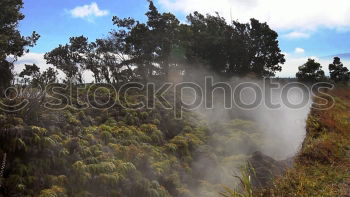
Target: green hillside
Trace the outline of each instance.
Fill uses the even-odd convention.
[[[6,161],[2,182],[1,192],[5,197],[16,196],[62,197],[99,196],[111,197],[120,196],[137,196],[152,197],[175,196],[217,196],[222,189],[222,184],[230,184],[234,182],[233,173],[256,151],[263,145],[261,127],[250,121],[237,120],[219,122],[214,125],[208,125],[203,117],[192,112],[185,112],[183,118],[179,120],[175,119],[173,110],[166,110],[159,106],[152,110],[125,110],[120,103],[107,110],[89,109],[74,109],[70,107],[63,110],[49,110],[37,103],[39,99],[34,99],[29,106],[15,113],[1,113],[0,118],[1,131],[0,160]],[[135,92],[128,96],[128,100],[138,101],[142,94]],[[102,102],[106,96],[104,89],[98,98],[97,102]],[[41,101],[50,100],[49,96]]]

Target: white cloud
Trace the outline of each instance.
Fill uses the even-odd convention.
[[[305,52],[306,51],[302,48],[295,48],[295,51],[294,52],[298,54],[301,54]]]
[[[296,31],[292,31],[294,32],[291,32],[287,34],[283,35],[283,37],[290,39],[295,39],[304,38],[308,38],[311,36],[309,35],[311,34],[302,32]]]
[[[350,27],[350,0],[267,0],[195,0],[158,0],[160,4],[169,10],[176,11],[180,11],[186,14],[194,11],[198,11],[202,13],[213,13],[217,11],[224,17],[227,19],[238,19],[239,21],[246,22],[251,18],[256,18],[262,21],[265,21],[275,29],[292,30],[313,30],[322,27],[340,29]]]
[[[77,18],[82,18],[87,20],[92,21],[92,19],[96,17],[100,17],[105,16],[109,14],[109,11],[107,10],[102,10],[98,7],[97,3],[94,2],[89,5],[87,5],[79,6],[73,9],[68,11],[71,15],[72,17]]]

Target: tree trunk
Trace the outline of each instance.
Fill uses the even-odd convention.
[[[3,158],[3,159],[0,171],[0,189],[2,186],[2,180],[4,173],[6,165],[7,154],[5,152]]]

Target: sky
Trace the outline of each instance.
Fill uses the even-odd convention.
[[[327,65],[332,62],[332,56],[350,53],[350,0],[214,0],[154,0],[155,4],[161,12],[173,12],[181,21],[186,22],[186,15],[194,11],[198,11],[204,14],[208,13],[213,14],[217,12],[229,21],[233,19],[242,22],[248,22],[250,18],[255,18],[263,22],[267,22],[271,28],[278,32],[280,48],[286,56],[286,62],[281,73],[276,74],[280,77],[293,77],[297,71],[299,66],[305,62],[309,57],[316,58],[323,66],[327,73]],[[20,71],[25,63],[35,63],[43,69],[47,67],[43,55],[61,44],[67,43],[70,37],[84,35],[92,42],[97,38],[105,37],[114,28],[112,21],[112,16],[125,17],[132,17],[140,21],[145,21],[148,4],[146,0],[24,0],[23,12],[26,17],[20,24],[19,28],[23,35],[30,35],[32,31],[38,32],[41,36],[36,46],[16,63],[16,72]],[[350,66],[350,59],[342,59],[345,64]]]

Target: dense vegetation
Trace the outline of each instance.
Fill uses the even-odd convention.
[[[49,92],[41,92],[38,87],[58,82],[56,69],[50,68],[42,73],[37,65],[27,65],[19,75],[22,79],[22,84],[16,84],[18,88],[27,88],[13,100],[13,92],[6,92],[10,98],[1,98],[2,107],[16,105],[28,99],[29,105],[16,111],[13,107],[0,112],[0,158],[2,162],[0,194],[7,197],[18,196],[62,197],[67,196],[143,196],[147,197],[174,196],[214,196],[222,189],[220,184],[232,182],[231,170],[242,164],[247,157],[262,145],[260,127],[251,122],[238,119],[207,126],[203,118],[187,111],[181,120],[175,120],[173,110],[165,110],[159,105],[151,110],[129,110],[122,106],[120,95],[112,95],[112,100],[118,100],[118,104],[109,109],[84,108],[79,104],[89,92],[85,90],[78,90],[79,84],[84,83],[82,74],[87,69],[93,73],[95,83],[104,82],[111,83],[116,87],[126,82],[158,80],[160,84],[174,75],[189,77],[198,67],[205,67],[211,72],[224,77],[243,76],[252,73],[258,77],[273,76],[281,67],[285,60],[278,47],[277,34],[265,23],[252,19],[250,24],[242,24],[235,21],[229,24],[220,16],[202,15],[196,12],[188,16],[188,24],[181,24],[172,13],[160,13],[150,0],[146,23],[142,23],[131,18],[121,19],[113,16],[113,22],[117,27],[108,37],[91,42],[84,36],[70,38],[69,44],[59,46],[44,56],[47,62],[64,73],[66,78],[63,82],[70,85],[68,89],[61,89],[60,95],[66,95],[73,99],[71,88],[78,99],[71,101],[63,101],[70,106],[60,110],[49,110],[42,104],[48,101],[55,102]],[[18,21],[24,18],[20,11],[22,0],[2,2],[3,16],[1,21],[3,38],[10,38],[2,43],[6,46],[2,56],[6,71],[1,74],[11,73],[0,84],[6,88],[12,78],[11,65],[5,58],[10,55],[17,57],[22,56],[26,46],[32,46],[39,37],[35,32],[31,38],[23,38],[17,29]],[[145,98],[145,92],[134,91],[124,97],[135,102]],[[104,88],[99,92],[97,100],[103,103],[108,97],[108,89]]]
[[[285,61],[284,56],[279,49],[276,32],[270,29],[266,23],[261,23],[257,20],[251,19],[250,24],[244,24],[234,21],[229,25],[224,18],[217,15],[205,15],[195,12],[187,17],[188,24],[182,24],[172,13],[159,13],[151,0],[147,14],[147,22],[143,23],[131,18],[121,19],[117,16],[113,17],[113,22],[117,28],[111,32],[107,38],[98,39],[90,43],[87,38],[83,36],[70,38],[70,42],[65,45],[61,45],[45,55],[46,61],[65,73],[67,81],[83,83],[82,73],[85,69],[93,72],[95,83],[104,82],[117,84],[132,80],[148,81],[154,79],[168,80],[174,74],[190,77],[191,73],[203,67],[216,74],[227,77],[238,76],[244,76],[252,74],[258,77],[272,77],[277,71],[281,71],[281,66]]]
[[[90,96],[86,90],[77,89],[84,84],[83,74],[87,69],[93,73],[94,83],[104,82],[119,87],[127,82],[141,82],[156,81],[160,84],[173,80],[193,80],[194,75],[201,67],[222,79],[246,76],[258,78],[274,76],[276,72],[281,71],[285,59],[278,46],[277,33],[255,19],[246,24],[235,21],[229,23],[218,15],[205,15],[195,12],[187,17],[189,23],[183,24],[171,13],[160,13],[150,0],[147,21],[143,23],[131,18],[121,19],[114,16],[112,21],[117,27],[107,37],[91,42],[84,36],[70,38],[69,43],[57,47],[45,55],[46,62],[55,66],[42,73],[37,65],[27,65],[19,75],[22,81],[16,88],[26,88],[24,93],[14,99],[0,97],[1,104],[13,106],[27,99],[30,104],[19,110],[10,107],[10,111],[0,110],[0,196],[13,197],[116,197],[121,196],[166,197],[217,196],[223,189],[222,184],[234,183],[232,169],[238,169],[256,151],[266,144],[278,144],[279,139],[265,139],[262,134],[263,126],[247,120],[237,119],[220,121],[209,125],[204,116],[186,111],[180,120],[174,118],[175,109],[167,110],[157,103],[155,109],[126,109],[123,100],[133,101],[148,100],[144,91],[134,91],[124,96],[112,94],[112,100],[118,101],[116,105],[107,109],[85,108],[80,104]],[[306,196],[319,192],[334,195],[340,194],[338,184],[344,183],[344,176],[349,173],[346,168],[349,164],[345,156],[348,142],[348,108],[346,94],[340,90],[334,93],[337,97],[337,107],[326,112],[313,111],[308,121],[308,136],[293,168],[285,176],[275,180],[275,187],[262,193],[266,195],[287,196],[291,194]],[[13,77],[12,68],[14,64],[7,59],[12,55],[14,60],[24,54],[26,47],[34,45],[39,36],[34,32],[31,37],[23,37],[17,29],[18,22],[24,17],[20,12],[22,0],[2,0],[0,4],[0,89],[8,87]],[[70,97],[73,101],[65,101],[68,107],[58,110],[50,110],[42,103],[55,101],[51,96],[52,92],[41,92],[38,87],[58,82],[57,69],[62,71],[66,77],[61,85],[68,85],[66,89],[61,89],[59,93]],[[297,76],[301,81],[310,82],[322,81],[326,78],[320,64],[311,59],[300,67]],[[329,65],[332,82],[349,82],[349,71],[344,67],[339,58],[335,58],[333,64]],[[99,89],[96,102],[107,103],[109,88]],[[242,184],[250,185],[250,174],[243,170]],[[252,187],[245,187],[246,195],[252,195]],[[90,88],[94,88],[93,84],[85,84]],[[333,171],[329,166],[337,166]]]
[[[306,63],[298,67],[299,71],[296,73],[296,77],[297,77],[299,81],[306,83],[313,83],[317,82],[328,81],[334,83],[348,83],[350,79],[350,73],[347,67],[344,66],[341,61],[339,57],[334,57],[334,60],[332,64],[329,64],[329,69],[330,75],[329,79],[325,76],[325,72],[322,69],[322,68],[321,64],[317,62],[313,59],[309,58]]]
[[[233,183],[232,170],[239,167],[251,154],[262,146],[262,137],[261,127],[249,121],[235,120],[214,125],[207,125],[200,116],[188,112],[184,113],[184,118],[176,121],[173,116],[173,111],[163,109],[159,106],[152,110],[126,110],[119,104],[107,110],[89,109],[74,109],[70,107],[59,111],[48,110],[34,102],[28,107],[15,113],[1,113],[0,118],[1,130],[0,159],[6,161],[0,192],[5,196],[38,196],[43,197],[60,196],[143,196],[147,197],[170,196],[216,196],[222,189],[221,184],[228,184]],[[129,95],[129,99],[136,102],[143,93],[139,92],[134,92]],[[100,90],[98,101],[103,101],[106,97],[106,90]],[[87,92],[79,92],[82,96]],[[41,98],[46,100],[51,98]]]

